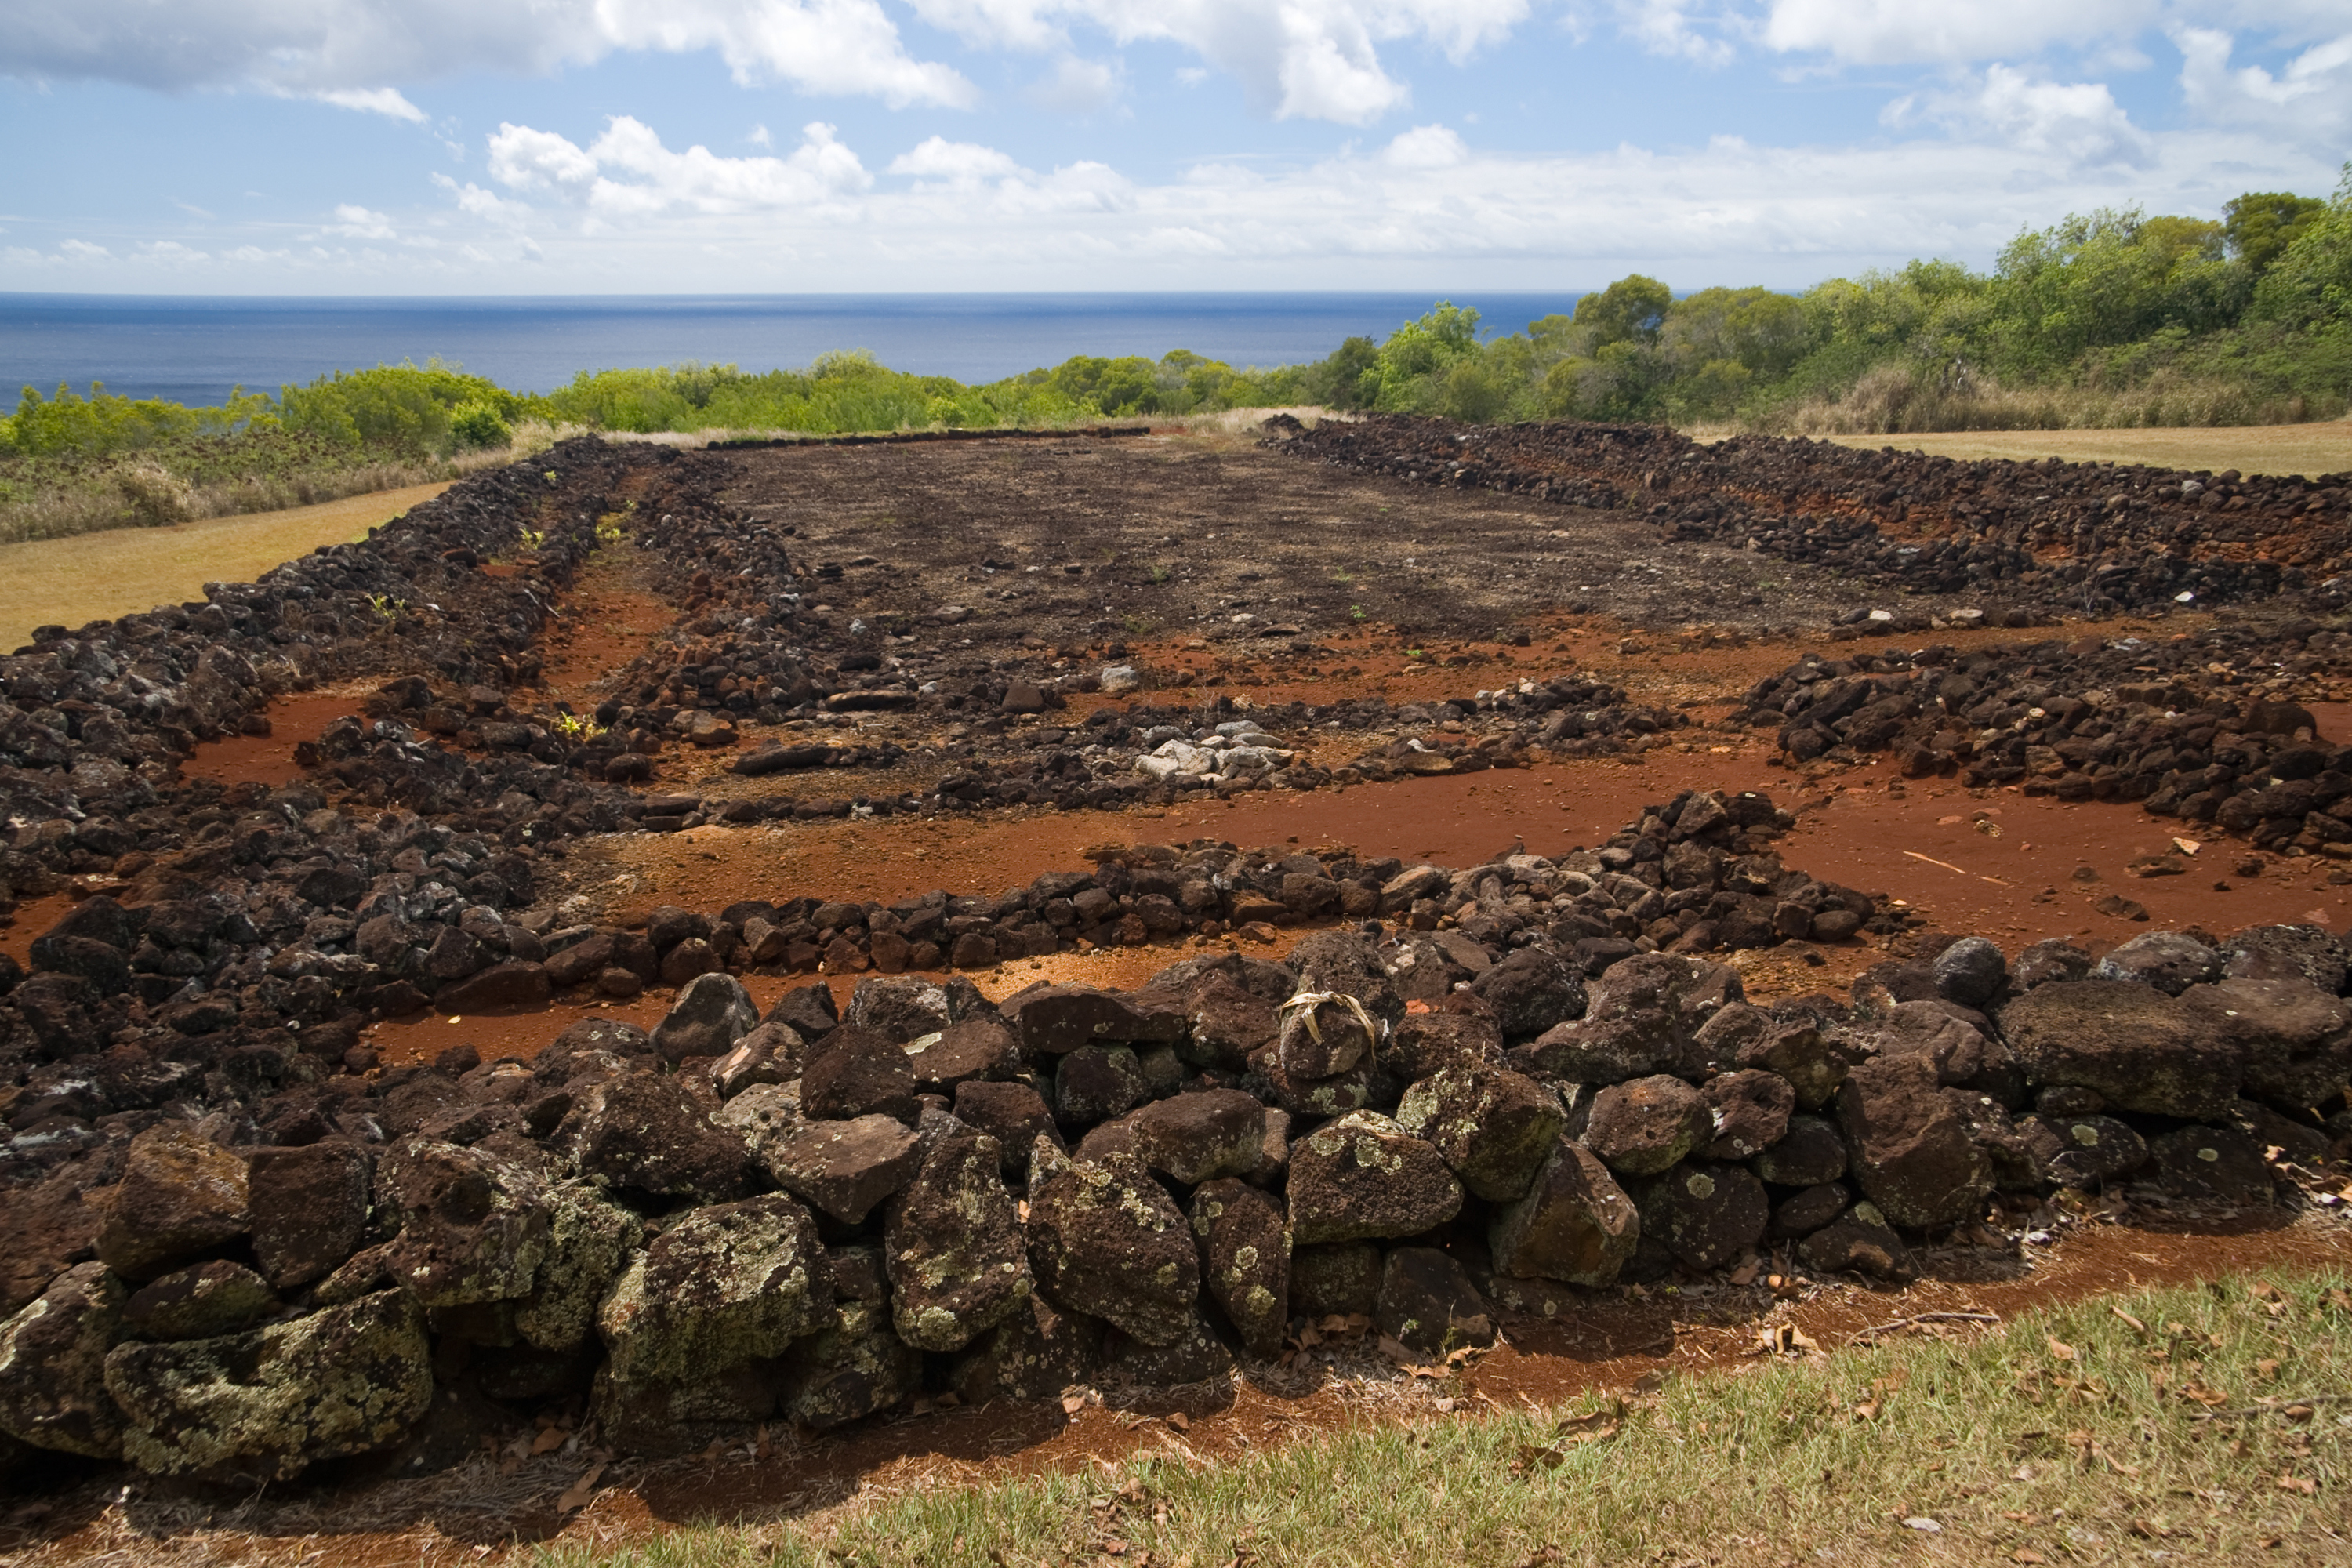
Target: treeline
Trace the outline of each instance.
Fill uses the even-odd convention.
[[[1759,289],[1711,288],[1677,299],[1662,280],[1634,274],[1517,333],[1480,342],[1476,311],[1444,305],[1381,342],[1353,339],[1320,368],[1341,407],[1440,414],[1475,422],[1548,417],[1727,425],[1767,430],[1907,432],[1944,429],[2250,424],[2338,417],[2352,405],[2352,164],[2332,200],[2252,192],[2230,203],[2221,221],[2103,210],[2018,236],[1986,274],[1944,260],[1828,280],[1797,296]]]

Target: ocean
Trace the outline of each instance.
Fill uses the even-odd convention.
[[[1433,293],[1133,293],[467,298],[290,298],[121,296],[0,293],[0,389],[32,384],[47,396],[62,380],[83,393],[94,379],[117,395],[215,405],[233,384],[267,392],[336,371],[438,356],[516,391],[549,392],[582,370],[695,362],[736,363],[748,371],[801,367],[825,353],[864,348],[895,370],[985,383],[1081,354],[1153,356],[1181,348],[1239,366],[1269,366],[1322,359],[1351,334],[1381,338],[1434,303]],[[1543,314],[1571,311],[1578,295],[1457,291],[1446,297],[1481,310],[1483,332],[1515,332]]]

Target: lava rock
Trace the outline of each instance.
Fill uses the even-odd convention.
[[[1848,1152],[1844,1140],[1832,1121],[1822,1117],[1800,1113],[1790,1116],[1784,1136],[1752,1158],[1752,1167],[1761,1178],[1777,1185],[1810,1187],[1839,1180],[1848,1169]]]
[[[844,1121],[809,1121],[762,1144],[759,1155],[781,1188],[846,1225],[861,1225],[872,1210],[911,1181],[923,1161],[921,1140],[896,1118],[876,1114]]]
[[[2238,1096],[2244,1066],[2241,1045],[2205,1034],[2195,1013],[2185,1011],[2158,986],[2117,980],[2044,983],[2002,1008],[1999,1019],[2010,1052],[2030,1083],[2077,1087],[2095,1089],[2111,1108],[2132,1112],[2193,1119],[2219,1117]]]
[[[338,1136],[302,1146],[256,1148],[248,1159],[248,1199],[253,1254],[267,1281],[277,1289],[294,1289],[326,1277],[360,1248],[370,1217],[373,1170],[366,1149]]]
[[[0,1432],[35,1447],[105,1459],[119,1458],[125,1420],[105,1383],[105,1361],[123,1334],[126,1295],[120,1281],[100,1263],[75,1265],[58,1277],[41,1295],[0,1328]]]
[[[241,1332],[277,1310],[279,1303],[265,1279],[252,1269],[229,1260],[215,1260],[165,1275],[130,1296],[122,1318],[131,1336],[148,1341],[180,1341]]]
[[[1552,1093],[1535,1079],[1501,1067],[1441,1070],[1410,1087],[1395,1113],[1399,1128],[1432,1143],[1472,1195],[1489,1202],[1510,1202],[1525,1194],[1567,1123],[1567,1114]]]
[[[724,973],[709,973],[692,979],[678,994],[669,1012],[652,1032],[653,1047],[666,1059],[674,1063],[693,1057],[722,1057],[761,1023],[757,1005],[740,982]]]
[[[903,1048],[882,1035],[845,1024],[811,1048],[813,1056],[802,1078],[802,1104],[806,1114],[813,1119],[846,1121],[868,1114],[889,1115],[912,1128],[919,1120],[914,1074]]]
[[[1054,1076],[1055,1119],[1067,1125],[1085,1126],[1118,1117],[1150,1097],[1136,1052],[1128,1045],[1088,1045],[1061,1055],[1055,1063]]]
[[[831,1286],[814,1222],[800,1204],[780,1194],[695,1209],[663,1231],[630,1266],[600,1309],[598,1326],[609,1352],[612,1375],[618,1383],[690,1382],[732,1366],[782,1354],[792,1341],[825,1326],[831,1306]]]
[[[1998,996],[2009,979],[2007,961],[1998,945],[1982,937],[1966,937],[1951,944],[1934,959],[1931,971],[1937,994],[1969,1008],[1981,1009]]]
[[[1423,1355],[1440,1359],[1457,1348],[1491,1346],[1496,1337],[1492,1314],[1460,1264],[1444,1251],[1434,1247],[1408,1247],[1391,1249],[1384,1257],[1373,1318],[1381,1334]]]
[[[1596,1155],[1582,1146],[1561,1137],[1526,1195],[1496,1215],[1488,1237],[1495,1268],[1505,1275],[1596,1287],[1611,1284],[1639,1243],[1642,1221],[1635,1205]]]
[[[1852,1172],[1864,1193],[1895,1224],[1916,1227],[1955,1224],[1977,1215],[1994,1184],[1990,1161],[1969,1135],[1969,1121],[1948,1091],[1938,1086],[1932,1064],[1919,1057],[1873,1060],[1854,1069],[1838,1092],[1838,1118],[1851,1151]]]
[[[1000,1145],[987,1133],[959,1128],[934,1140],[912,1182],[887,1207],[883,1250],[892,1288],[892,1318],[900,1339],[922,1352],[956,1352],[1013,1314],[1034,1290],[1027,1246],[1013,1199],[1002,1182]]]
[[[1641,1235],[1664,1245],[1678,1260],[1694,1270],[1708,1271],[1732,1263],[1762,1238],[1770,1216],[1769,1200],[1761,1183],[1744,1165],[1693,1162],[1637,1184],[1629,1192],[1641,1215]]]
[[[95,1247],[100,1259],[125,1279],[143,1282],[244,1237],[250,1225],[247,1161],[184,1123],[166,1123],[139,1134],[131,1143],[121,1178],[108,1199]]]
[[[1280,1354],[1290,1294],[1291,1235],[1279,1209],[1268,1194],[1232,1178],[1206,1182],[1193,1194],[1190,1219],[1199,1250],[1204,1291],[1240,1335],[1250,1354],[1269,1361]]]
[[[1453,1218],[1461,1209],[1464,1189],[1433,1145],[1406,1133],[1394,1121],[1375,1112],[1358,1110],[1335,1120],[1292,1145],[1286,1191],[1295,1239],[1303,1246],[1418,1235]]]
[[[1609,1086],[1594,1096],[1583,1140],[1618,1175],[1655,1176],[1679,1163],[1709,1136],[1712,1129],[1706,1098],[1681,1079],[1658,1075]]]
[[[665,1197],[715,1203],[737,1198],[751,1189],[755,1167],[744,1138],[719,1126],[676,1077],[634,1071],[584,1091],[554,1136],[582,1174],[607,1186]]]
[[[1029,1262],[1040,1287],[1060,1309],[1102,1319],[1147,1344],[1172,1344],[1194,1321],[1193,1300],[1200,1288],[1200,1264],[1186,1219],[1139,1160],[1116,1153],[1100,1162],[1078,1161],[1033,1191],[1027,1228]]]
[[[2126,1177],[2144,1164],[2148,1157],[2147,1142],[2130,1126],[2104,1115],[2026,1116],[2016,1124],[2033,1159],[2040,1179],[2073,1187],[2090,1188]]]
[[[1212,1089],[1180,1094],[1140,1107],[1113,1124],[1126,1133],[1131,1148],[1149,1168],[1164,1173],[1181,1185],[1192,1186],[1219,1178],[1246,1175],[1263,1160],[1267,1110],[1256,1099],[1237,1089]],[[1076,1058],[1064,1058],[1065,1068]]]
[[[2158,1180],[2168,1193],[2240,1206],[2267,1205],[2273,1195],[2272,1177],[2261,1152],[2250,1137],[2233,1127],[2186,1126],[2157,1136],[2147,1141]]]
[[[2089,978],[2097,981],[2137,983],[2176,996],[2190,986],[2223,978],[2222,956],[2196,940],[2178,932],[2152,931],[2127,941],[2109,952],[2093,966]]]
[[[1777,1073],[1750,1069],[1716,1076],[1705,1086],[1704,1096],[1714,1138],[1703,1152],[1711,1160],[1746,1161],[1773,1146],[1786,1135],[1796,1103],[1795,1090]]]
[[[1502,1035],[1508,1040],[1538,1037],[1559,1024],[1584,1016],[1589,1006],[1586,988],[1580,973],[1547,947],[1530,946],[1513,952],[1471,981],[1470,992],[1486,1003]]]
[[[1897,1282],[1914,1278],[1916,1271],[1905,1243],[1873,1205],[1864,1202],[1826,1225],[1806,1235],[1798,1247],[1799,1257],[1811,1268],[1828,1273],[1854,1272]]]
[[[984,1335],[952,1366],[949,1384],[967,1405],[978,1406],[994,1400],[1042,1401],[1054,1397],[1074,1384],[1087,1381],[1097,1370],[1103,1338],[1101,1322],[1082,1314],[1060,1310],[1041,1293],[1031,1296],[1002,1322]]]

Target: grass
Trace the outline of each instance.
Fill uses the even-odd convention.
[[[2055,456],[2070,461],[2105,461],[2217,472],[2235,468],[2242,472],[2311,477],[2328,472],[2352,471],[2352,420],[2238,427],[1938,433],[1894,436],[1832,435],[1827,438],[1847,445],[1873,449],[1885,445],[1960,459],[1985,458],[2021,459]]]
[[[1635,1399],[1568,1408],[1507,1410],[1328,1433],[1235,1460],[1192,1465],[1162,1456],[973,1488],[867,1497],[801,1520],[679,1530],[620,1552],[562,1543],[540,1551],[538,1568],[778,1568],[790,1564],[1015,1564],[1106,1562],[1228,1568],[1234,1564],[1730,1564],[1834,1562],[2016,1563],[2352,1561],[2344,1493],[2352,1479],[2352,1300],[2336,1275],[2272,1284],[2243,1279],[2100,1300],[2032,1314],[1992,1332],[1890,1341],[1881,1349],[1760,1358]]]
[[[320,545],[357,541],[373,526],[443,491],[446,483],[433,483],[281,511],[156,528],[123,529],[0,546],[0,652],[26,644],[35,626],[54,623],[71,626],[197,598],[207,581],[245,581]]]

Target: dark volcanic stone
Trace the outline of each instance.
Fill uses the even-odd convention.
[[[578,1171],[603,1184],[667,1197],[688,1197],[701,1202],[726,1202],[751,1190],[754,1165],[742,1138],[714,1124],[704,1109],[675,1077],[634,1071],[585,1091],[555,1135],[570,1150]]]
[[[365,1237],[370,1210],[372,1167],[366,1150],[344,1138],[328,1138],[306,1146],[263,1148],[253,1151],[248,1163],[248,1194],[254,1256],[269,1283],[279,1289],[294,1289],[326,1277],[356,1251]]]
[[[1392,1120],[1370,1111],[1356,1111],[1325,1125],[1292,1145],[1286,1191],[1295,1239],[1303,1246],[1418,1235],[1455,1216],[1463,1203],[1463,1188],[1433,1145],[1405,1133]]]
[[[805,1114],[816,1120],[849,1120],[866,1114],[889,1115],[912,1127],[919,1118],[914,1075],[902,1047],[882,1036],[844,1025],[811,1048],[811,1059],[803,1071],[802,1095]]]
[[[1192,1303],[1200,1286],[1199,1261],[1190,1227],[1149,1171],[1132,1156],[1114,1156],[1100,1163],[1081,1162],[1045,1183],[1032,1196],[1027,1231],[1030,1263],[1041,1287],[1058,1307],[1103,1319],[1146,1343],[1167,1345],[1185,1333],[1195,1318]]]
[[[1595,1287],[1610,1284],[1638,1245],[1642,1224],[1635,1205],[1590,1149],[1559,1138],[1526,1196],[1498,1212],[1488,1233],[1494,1265],[1499,1273],[1524,1279],[1540,1278]]]
[[[1234,1328],[1252,1355],[1269,1360],[1280,1354],[1290,1297],[1291,1236],[1279,1208],[1265,1193],[1234,1179],[1219,1179],[1202,1185],[1193,1194],[1190,1218],[1200,1253],[1203,1289]]]
[[[1443,1069],[1413,1084],[1405,1093],[1395,1119],[1405,1132],[1431,1142],[1472,1194],[1488,1202],[1508,1202],[1524,1195],[1568,1120],[1556,1097],[1535,1079],[1499,1067]]]
[[[764,1143],[761,1155],[780,1187],[847,1225],[860,1225],[875,1207],[910,1182],[923,1159],[920,1140],[903,1123],[889,1116],[869,1115],[845,1121],[812,1121]]]
[[[1496,1338],[1492,1314],[1457,1260],[1435,1247],[1410,1247],[1392,1249],[1384,1257],[1374,1316],[1381,1333],[1422,1354],[1438,1358],[1457,1348],[1490,1345]]]
[[[987,1134],[961,1128],[937,1138],[924,1156],[919,1173],[887,1208],[884,1248],[892,1288],[893,1321],[900,1339],[921,1351],[958,1351],[1020,1310],[1034,1289],[1024,1238],[1014,1200],[1003,1184],[998,1142]]]

